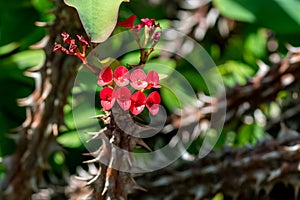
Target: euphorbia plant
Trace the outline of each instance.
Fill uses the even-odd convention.
[[[93,133],[93,139],[99,139],[104,132],[107,139],[106,143],[102,145],[98,151],[90,154],[97,157],[89,162],[99,162],[103,156],[110,161],[101,165],[98,176],[88,181],[89,184],[93,183],[93,196],[98,198],[100,194],[100,199],[108,197],[115,199],[126,198],[128,191],[128,186],[133,187],[135,184],[130,173],[121,172],[116,169],[111,162],[120,162],[118,155],[114,154],[112,149],[117,147],[123,149],[129,152],[133,151],[136,145],[141,145],[148,149],[150,148],[139,138],[132,136],[127,130],[123,130],[124,127],[120,127],[117,122],[124,119],[116,119],[121,115],[114,115],[114,110],[123,115],[125,120],[130,120],[134,121],[136,116],[142,113],[145,109],[149,111],[149,114],[154,116],[158,114],[161,98],[158,90],[160,87],[158,74],[154,69],[147,73],[143,69],[143,68],[149,56],[160,38],[161,27],[155,23],[155,19],[142,19],[140,24],[134,25],[135,16],[132,16],[123,22],[120,22],[119,25],[129,29],[134,36],[140,48],[140,62],[135,65],[121,65],[114,68],[110,66],[103,66],[103,68],[98,70],[87,61],[86,48],[90,47],[89,42],[81,36],[76,36],[80,45],[76,44],[76,40],[72,39],[69,34],[64,32],[61,34],[63,42],[69,45],[68,49],[56,43],[53,50],[55,52],[59,51],[76,56],[97,76],[97,80],[96,84],[101,88],[98,99],[102,105],[103,114],[96,117],[104,122],[104,128],[97,133]],[[132,158],[128,157],[128,164]],[[140,31],[144,29],[144,33]]]

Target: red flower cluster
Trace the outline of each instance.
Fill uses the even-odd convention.
[[[147,97],[143,92],[148,89],[155,88],[160,88],[159,81],[159,77],[156,71],[150,71],[147,76],[142,69],[136,69],[130,74],[129,70],[123,66],[119,66],[113,73],[112,69],[109,67],[107,67],[102,70],[99,75],[98,84],[99,85],[104,87],[100,93],[101,104],[104,110],[110,110],[116,101],[123,110],[130,110],[131,114],[138,115],[143,111],[146,106],[152,115],[156,115],[159,110],[159,105],[161,101],[160,95],[157,91],[151,92]],[[126,87],[130,85],[137,91],[131,95],[131,91]],[[114,90],[112,86],[118,86],[118,88]]]
[[[140,46],[145,47],[150,39],[152,40],[151,48],[152,46],[152,48],[156,45],[159,40],[161,36],[161,30],[157,31],[156,32],[156,28],[157,28],[161,29],[160,25],[155,23],[155,19],[151,19],[147,18],[141,19],[141,23],[137,25],[134,25],[134,21],[136,20],[136,16],[134,14],[124,21],[118,23],[119,26],[127,28],[134,31],[135,32],[139,42],[140,37],[139,35],[140,31],[144,26],[145,30],[145,39],[144,43],[141,43]]]
[[[75,39],[72,39],[68,33],[64,32],[60,34],[64,43],[69,44],[69,48],[67,49],[60,44],[55,43],[53,50],[53,52],[61,52],[72,55],[77,56],[85,65],[86,63],[86,47],[89,47],[89,43],[87,41],[83,36],[77,35],[76,35],[80,43],[82,50],[82,52],[81,53],[77,45]]]
[[[131,29],[138,31],[142,28],[146,26],[148,28],[154,27],[155,28],[159,27],[160,29],[160,25],[159,24],[155,24],[155,19],[151,19],[147,18],[141,19],[141,24],[135,25],[134,26],[134,22],[136,19],[136,15],[133,15],[131,16],[125,20],[121,22],[118,23],[119,26]]]

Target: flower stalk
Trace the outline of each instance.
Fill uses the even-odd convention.
[[[154,48],[160,38],[160,31],[156,32],[156,28],[162,29],[159,24],[155,24],[155,20],[146,18],[141,20],[142,24],[134,25],[136,16],[132,16],[118,25],[130,29],[135,36],[140,48],[140,61],[138,65],[130,65],[130,70],[122,65],[113,70],[110,66],[106,66],[101,70],[89,64],[86,58],[86,52],[90,45],[84,37],[77,35],[77,42],[64,32],[61,34],[63,42],[69,45],[68,49],[59,44],[55,43],[53,52],[61,52],[78,57],[98,78],[97,85],[102,88],[99,94],[99,98],[104,114],[93,117],[103,122],[104,127],[96,133],[88,133],[93,136],[90,140],[102,140],[103,142],[99,149],[89,154],[94,157],[86,163],[93,163],[98,166],[98,173],[91,178],[82,177],[81,179],[86,181],[86,183],[92,190],[91,195],[95,199],[126,199],[129,192],[134,189],[139,188],[132,178],[132,173],[119,171],[119,169],[124,168],[131,169],[133,161],[130,154],[138,145],[151,150],[143,141],[141,138],[136,137],[131,134],[137,132],[132,124],[136,124],[135,117],[144,112],[149,112],[150,116],[159,114],[159,106],[161,99],[159,92],[157,91],[160,87],[158,73],[153,70],[146,74],[143,68]],[[141,29],[144,28],[145,35],[141,41]],[[122,148],[126,153],[117,151]],[[103,160],[108,162],[101,163]]]

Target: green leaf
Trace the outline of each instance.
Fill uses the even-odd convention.
[[[247,144],[255,144],[256,142],[264,137],[264,131],[263,127],[260,126],[256,124],[245,124],[239,129],[237,137],[237,145],[239,146],[243,146]]]
[[[174,93],[168,88],[163,87],[160,91],[162,99],[167,108],[172,111],[175,109],[180,108],[182,108],[182,106],[180,102]]]
[[[65,161],[65,157],[63,153],[61,152],[55,152],[53,155],[53,161],[54,161],[56,165],[63,165]]]
[[[214,0],[214,5],[220,10],[221,14],[233,19],[245,22],[253,23],[258,25],[264,27],[271,29],[278,33],[284,34],[299,33],[300,31],[300,1],[294,0],[287,1],[279,0],[218,0]]]
[[[49,22],[54,20],[55,19],[55,15],[48,12],[53,9],[54,9],[54,2],[53,2],[46,0],[32,0],[32,3],[36,10],[38,10],[41,16],[41,20]]]
[[[109,36],[112,32],[116,25],[117,21],[119,7],[123,0],[64,0],[66,4],[75,8],[78,12],[83,25],[92,42],[99,43],[105,41]],[[126,0],[127,2],[130,0]]]
[[[66,132],[58,136],[57,139],[58,143],[63,146],[69,148],[79,148],[83,147],[83,145],[86,140],[82,140],[82,138],[81,137],[86,137],[83,139],[88,139],[89,135],[84,135],[82,136],[80,137],[78,132],[77,130],[73,130],[75,131]]]
[[[8,70],[12,68],[17,68],[22,71],[35,66],[39,65],[43,63],[45,59],[45,54],[43,50],[25,50],[27,51],[22,51],[12,55],[13,56],[8,57],[0,62],[2,70],[4,67],[8,69]]]
[[[266,52],[267,38],[267,36],[266,32],[258,29],[257,32],[249,34],[246,39],[245,44],[245,50],[254,54],[256,57],[260,58],[264,56],[265,56]]]
[[[80,105],[74,106],[72,112],[66,113],[65,118],[66,123],[69,128],[74,129],[83,129],[89,127],[93,127],[98,124],[97,120],[93,119],[90,117],[95,115],[95,110],[94,106],[89,103],[85,102],[81,102]],[[87,99],[84,100],[88,101]]]
[[[33,30],[37,28],[34,23],[39,20],[39,14],[32,6],[29,0],[14,0],[6,2],[1,0],[0,4],[0,46],[6,45],[13,42],[21,42],[24,38],[29,36]]]
[[[250,4],[248,4],[252,1],[244,0],[213,0],[214,4],[219,10],[222,14],[231,18],[242,21],[250,22],[254,23],[256,19],[256,17],[253,11],[258,6],[254,4],[256,3]]]
[[[218,66],[218,68],[223,78],[226,85],[231,86],[235,85],[237,83],[242,85],[246,83],[248,78],[250,78],[253,74],[254,76],[255,71],[252,67],[242,62],[231,60],[228,61],[222,65]]]
[[[9,53],[13,51],[14,50],[16,50],[19,46],[20,45],[16,42],[11,42],[13,43],[6,44],[8,45],[0,46],[0,55],[4,55]]]
[[[136,52],[131,52],[125,53],[127,54],[123,56],[121,60],[123,62],[121,63],[128,64],[135,64],[139,63],[140,57],[140,52],[138,51],[134,51]]]
[[[169,75],[175,71],[176,63],[174,60],[166,59],[155,59],[148,61],[144,68],[145,72],[148,73],[152,70],[156,71],[160,76],[165,78]]]
[[[217,193],[213,198],[212,200],[224,200],[224,197],[223,193]]]

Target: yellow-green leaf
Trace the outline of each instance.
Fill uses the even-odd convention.
[[[123,1],[129,2],[129,0],[64,0],[66,4],[76,9],[79,15],[83,25],[88,35],[91,39],[91,41],[95,43],[99,43],[105,41],[110,35],[115,27],[117,22],[118,12],[120,5]]]

